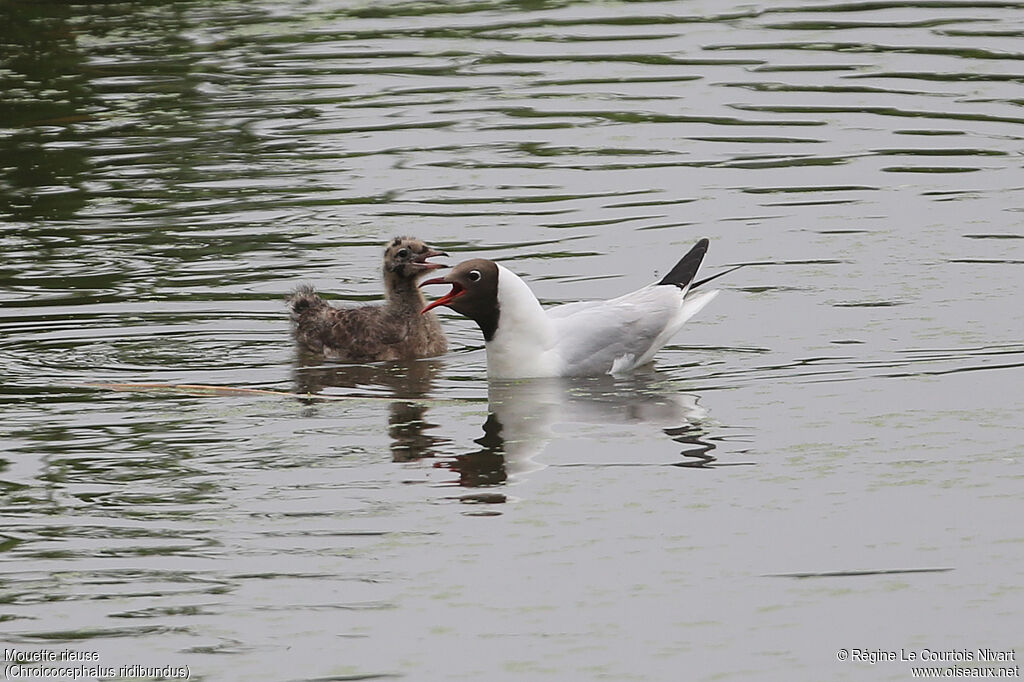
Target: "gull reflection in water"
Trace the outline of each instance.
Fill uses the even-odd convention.
[[[427,402],[442,364],[438,361],[426,360],[403,362],[398,361],[363,365],[349,364],[325,364],[321,359],[311,359],[301,356],[292,372],[296,393],[317,395],[330,388],[344,389],[344,394],[390,399],[388,406],[388,428],[392,458],[396,462],[406,462],[438,455],[440,446],[450,443],[450,439],[430,433],[439,426],[428,421],[427,414],[429,406]],[[387,390],[387,395],[381,395],[381,387]]]
[[[481,437],[474,439],[479,448],[453,456],[454,439],[440,435],[440,425],[429,420],[429,411],[439,400],[433,390],[445,364],[436,360],[379,363],[366,365],[336,364],[300,357],[293,372],[295,393],[317,395],[334,388],[349,397],[386,401],[391,457],[397,463],[437,457],[436,466],[450,470],[457,477],[452,483],[466,487],[498,486],[514,475],[523,475],[544,467],[536,457],[556,441],[564,442],[577,452],[584,451],[583,463],[610,464],[588,460],[587,446],[603,436],[599,430],[636,424],[678,444],[679,459],[658,464],[702,468],[716,466],[707,412],[698,402],[698,396],[683,392],[666,376],[652,370],[625,378],[608,377],[558,378],[491,382],[488,386],[488,412]],[[627,447],[616,465],[644,464]]]
[[[687,467],[709,467],[716,459],[709,454],[716,446],[708,438],[708,413],[698,402],[698,396],[681,392],[663,375],[651,371],[625,379],[612,377],[562,378],[491,382],[488,390],[489,415],[483,426],[484,435],[475,441],[481,448],[459,456],[445,465],[459,475],[459,484],[472,487],[501,484],[511,475],[521,475],[544,467],[536,459],[553,441],[586,438],[588,429],[576,434],[572,425],[593,425],[598,426],[640,424],[657,429],[664,437],[682,445],[680,460],[668,464]],[[631,464],[626,454],[621,464]]]

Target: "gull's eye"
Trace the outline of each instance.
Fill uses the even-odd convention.
[[[409,253],[408,249],[404,248],[402,248],[402,249],[398,251],[397,256],[404,259],[404,258],[408,257]]]
[[[477,270],[471,270],[467,275],[469,280],[475,282],[479,281],[482,277],[481,273]]]

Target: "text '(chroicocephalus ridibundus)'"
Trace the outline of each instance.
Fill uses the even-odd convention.
[[[611,300],[571,303],[544,309],[525,282],[504,266],[486,259],[473,259],[460,263],[446,276],[425,281],[420,285],[448,283],[453,290],[423,309],[424,314],[437,306],[446,306],[475,321],[485,336],[489,378],[495,379],[622,374],[646,363],[681,329],[685,322],[699,311],[717,295],[718,290],[695,292],[691,290],[715,277],[694,284],[694,278],[708,248],[708,239],[702,239],[658,282]]]

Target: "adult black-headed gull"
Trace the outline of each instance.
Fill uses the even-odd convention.
[[[383,305],[337,308],[325,301],[308,285],[299,287],[289,298],[294,337],[302,349],[336,360],[351,362],[369,362],[385,360],[409,359],[439,355],[447,350],[447,343],[436,316],[419,314],[426,303],[416,283],[429,271],[447,266],[428,262],[428,258],[448,255],[413,237],[397,237],[386,246],[383,262],[383,276],[387,300]]]
[[[693,283],[694,278],[708,247],[708,239],[702,239],[658,282],[611,300],[572,303],[544,309],[524,281],[504,266],[489,260],[473,259],[460,263],[447,276],[424,281],[421,285],[447,283],[452,285],[452,291],[423,308],[424,314],[438,306],[446,306],[475,321],[485,336],[489,378],[497,379],[614,374],[625,373],[648,362],[680,329],[684,323],[717,295],[717,290],[696,293],[691,290],[711,279]]]

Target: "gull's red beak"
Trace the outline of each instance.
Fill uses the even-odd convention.
[[[420,283],[420,287],[432,284],[451,284],[452,288],[449,293],[429,304],[420,311],[422,315],[436,307],[448,305],[456,298],[466,293],[466,291],[458,282],[451,282],[444,278],[434,278]]]
[[[429,248],[428,250],[413,260],[421,269],[426,270],[441,269],[449,266],[444,264],[427,262],[427,259],[438,256],[448,257],[447,253]]]

